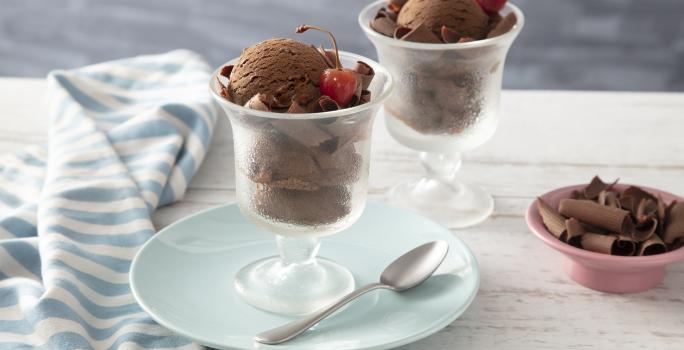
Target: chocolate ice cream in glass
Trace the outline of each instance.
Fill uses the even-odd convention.
[[[270,39],[246,48],[240,57],[228,62],[215,72],[211,85],[214,96],[230,119],[234,142],[237,201],[242,214],[252,223],[275,234],[279,256],[263,258],[246,266],[235,275],[234,285],[239,295],[251,305],[271,312],[296,315],[309,313],[354,290],[354,279],[348,269],[332,261],[316,257],[321,237],[337,233],[347,228],[359,218],[365,206],[368,178],[372,122],[381,105],[389,96],[393,86],[391,76],[385,68],[368,58],[345,52],[337,52],[337,46],[331,34],[333,50],[326,50],[288,38]],[[312,26],[299,26],[296,31],[300,33],[310,29],[325,30]]]
[[[450,227],[464,227],[476,224],[487,218],[493,210],[493,200],[490,194],[480,187],[457,180],[456,175],[461,163],[461,153],[484,144],[494,133],[501,113],[499,107],[503,68],[507,52],[523,26],[524,16],[517,7],[499,0],[380,0],[364,8],[359,16],[359,24],[376,48],[380,63],[388,69],[395,78],[396,86],[394,93],[384,104],[385,120],[389,133],[400,143],[417,151],[426,173],[421,178],[398,184],[389,192],[389,201],[422,214]]]

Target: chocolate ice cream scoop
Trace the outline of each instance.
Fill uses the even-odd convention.
[[[321,74],[328,66],[323,57],[314,47],[292,39],[278,38],[264,41],[245,49],[232,70],[228,87],[234,103],[243,105],[254,96],[259,93],[274,97],[275,102],[284,106],[290,106],[293,96],[310,100],[314,100],[320,97],[319,80]]]
[[[397,24],[404,27],[415,29],[420,26],[424,26],[440,38],[443,25],[458,36],[476,39],[481,39],[487,35],[489,23],[489,17],[479,5],[473,0],[408,0],[401,8],[397,18]]]

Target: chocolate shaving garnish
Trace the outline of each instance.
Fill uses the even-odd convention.
[[[515,25],[517,21],[515,14],[511,12],[504,17],[501,21],[497,23],[495,27],[487,34],[487,38],[492,38],[503,34],[507,32],[512,29]]]
[[[631,232],[631,236],[635,241],[640,242],[646,241],[654,236],[658,225],[658,220],[654,217],[647,217],[645,220],[635,225]]]
[[[408,0],[389,0],[388,5],[388,9],[393,12],[398,13],[404,5]]]
[[[657,202],[657,198],[651,194],[635,186],[631,186],[623,191],[620,199],[623,209],[629,210],[634,216],[642,199],[649,199]]]
[[[637,223],[639,224],[643,223],[647,221],[651,218],[657,218],[658,207],[657,200],[647,199],[649,198],[643,198],[640,202],[637,208],[635,216]]]
[[[598,203],[605,206],[616,208],[621,208],[619,200],[616,193],[612,191],[608,190],[602,190],[599,194],[598,199]]]
[[[667,207],[665,203],[659,195],[657,198],[657,216],[659,224],[658,225],[658,229],[657,229],[659,233],[662,233],[664,229],[667,212]]]
[[[663,241],[667,244],[672,244],[679,240],[684,241],[684,202],[676,202],[671,204],[667,212],[667,217],[664,231],[662,237]]]
[[[584,196],[583,192],[577,191],[578,190],[573,190],[570,195],[570,198],[573,199],[586,199]]]
[[[371,21],[370,24],[371,28],[380,33],[387,36],[393,36],[396,29],[399,27],[397,23],[390,18],[384,16],[380,16]]]
[[[656,234],[650,238],[640,243],[639,248],[637,255],[642,256],[661,254],[667,252],[667,247],[663,241]]]
[[[630,213],[622,209],[606,207],[592,201],[586,200],[564,199],[560,202],[559,211],[564,216],[577,218],[579,220],[605,229],[617,233],[627,233],[630,228]]]
[[[574,218],[570,218],[565,221],[566,233],[565,238],[565,242],[576,247],[581,248],[581,237],[587,232],[578,220]]]
[[[423,22],[416,27],[411,30],[398,38],[401,40],[424,43],[440,43],[442,42]],[[399,31],[402,27],[400,27],[395,30],[395,36],[398,35]]]
[[[386,8],[381,8],[377,13],[375,18],[382,17],[386,17],[391,20],[391,21],[396,22],[399,13],[391,11]],[[387,35],[391,37],[392,34]]]
[[[361,98],[360,99],[359,104],[363,104],[371,101],[371,92],[368,90],[363,90],[361,94]]]
[[[352,107],[357,105],[360,103],[360,99],[363,89],[362,84],[363,86],[363,82],[360,74],[356,73],[356,88],[354,94],[351,99],[349,104],[348,107]]]
[[[220,91],[220,95],[229,101],[233,102],[233,96],[230,89],[220,81],[220,79],[217,75],[216,80],[216,82]]]
[[[374,77],[374,71],[372,67],[365,63],[361,61],[357,61],[354,71],[359,74],[362,82],[362,90],[367,90],[371,82]]]
[[[410,32],[411,32],[411,28],[400,26],[396,28],[392,36],[396,39],[400,39],[406,35]]]
[[[553,208],[541,198],[537,198],[537,204],[538,210],[541,217],[548,230],[555,236],[560,239],[565,235],[566,228],[565,219],[560,213]]]
[[[272,106],[275,101],[275,99],[268,95],[264,94],[258,93],[251,98],[246,102],[244,106],[251,109],[255,110],[266,111],[272,111]]]
[[[602,191],[610,189],[618,180],[609,185],[601,180],[599,176],[595,176],[592,180],[589,185],[584,188],[583,192],[586,199],[596,199]]]
[[[222,67],[220,72],[219,74],[224,77],[229,78],[230,78],[230,76],[234,66],[232,65],[226,65]]]
[[[457,43],[461,39],[461,35],[446,26],[443,25],[441,28],[441,34],[442,40],[446,43]]]
[[[617,235],[607,235],[592,233],[587,233],[582,236],[581,241],[582,248],[588,250],[595,252],[606,254],[622,256],[629,256],[634,255],[636,248],[635,242],[628,238]]]
[[[302,113],[306,113],[308,112],[305,106],[301,101],[297,99],[293,99],[291,104],[286,112],[286,113],[297,114]]]
[[[316,106],[317,104],[316,112],[324,112],[338,110],[340,109],[340,106],[333,99],[326,95],[322,95],[317,101]]]

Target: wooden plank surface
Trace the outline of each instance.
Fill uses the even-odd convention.
[[[684,94],[539,91],[504,91],[502,105],[504,114],[495,137],[481,148],[467,154],[460,177],[487,187],[495,197],[496,207],[493,217],[474,228],[452,230],[473,249],[481,266],[482,282],[478,297],[462,317],[437,334],[401,348],[407,350],[451,349],[567,349],[611,348],[634,349],[680,349],[684,347],[684,263],[670,266],[664,282],[652,291],[631,295],[613,295],[594,292],[572,282],[562,271],[562,257],[544,245],[529,232],[523,218],[523,212],[535,196],[556,187],[588,181],[594,174],[664,189],[680,195],[684,194]],[[154,217],[158,229],[197,211],[234,200],[234,177],[230,125],[222,117],[205,162],[193,181],[184,201],[159,210]],[[44,85],[40,80],[0,79],[0,152],[18,150],[23,146],[44,141],[46,126],[43,99]],[[386,133],[382,118],[378,118],[374,132],[369,197],[380,201],[389,187],[401,180],[420,175],[416,154],[398,144]]]

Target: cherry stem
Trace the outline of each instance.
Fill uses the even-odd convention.
[[[320,31],[328,34],[331,39],[335,53],[336,61],[336,68],[341,70],[342,66],[339,57],[339,53],[336,41],[334,35],[329,31],[325,29],[318,26],[306,25],[302,25],[296,28],[296,33],[302,33],[310,29],[312,29]]]

